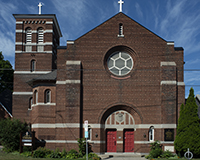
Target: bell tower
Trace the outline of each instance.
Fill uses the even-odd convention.
[[[32,100],[32,88],[27,83],[28,81],[37,77],[41,75],[49,73],[57,68],[56,59],[57,61],[57,48],[60,42],[60,37],[62,36],[61,32],[56,16],[53,14],[15,14],[13,15],[16,20],[16,29],[15,52],[15,65],[14,80],[13,103],[13,114],[15,118],[23,117],[28,123],[29,119],[29,112],[28,107]]]

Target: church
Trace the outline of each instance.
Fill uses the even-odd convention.
[[[156,140],[160,141],[164,150],[174,151],[173,143],[175,138],[180,108],[181,104],[185,102],[185,89],[183,68],[184,62],[183,57],[184,51],[182,47],[174,47],[174,42],[165,40],[149,30],[125,14],[120,12],[87,33],[74,40],[67,41],[66,46],[60,46],[60,38],[62,34],[55,14],[13,14],[16,22],[15,61],[13,104],[12,112],[14,117],[31,124],[31,129],[35,131],[36,138],[45,143],[45,147],[52,149],[56,148],[69,150],[78,148],[78,138],[84,137],[84,121],[88,120],[88,142],[93,152],[98,153],[148,153],[150,149],[150,144]]]

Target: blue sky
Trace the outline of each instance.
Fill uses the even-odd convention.
[[[189,90],[192,86],[194,89],[196,94],[200,94],[200,58],[199,54],[200,48],[200,0],[124,0],[123,12],[130,17],[167,41],[174,41],[176,47],[184,47],[184,58],[185,64],[184,81],[186,85],[186,97],[188,96]],[[38,3],[43,1],[42,14],[56,14],[63,36],[60,45],[66,45],[66,40],[74,40],[118,13],[119,9],[118,0],[0,0],[0,51],[2,51],[5,59],[10,61],[14,67],[15,45],[15,20],[12,14],[38,14]]]

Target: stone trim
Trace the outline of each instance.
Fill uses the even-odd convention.
[[[69,41],[68,39],[67,44],[74,44],[74,41]]]
[[[170,81],[161,81],[160,85],[172,85],[185,86],[185,83],[184,82]]]
[[[80,65],[81,63],[81,61],[66,61],[66,65]]]
[[[23,33],[21,32],[26,33],[26,31],[21,29],[16,29],[16,33]],[[53,33],[53,30],[44,30],[43,34],[44,33]],[[32,30],[32,33],[37,33],[39,31],[35,30]]]
[[[167,42],[167,45],[174,45],[174,42]]]
[[[68,80],[64,81],[56,81],[56,84],[80,84],[82,82],[79,80]]]
[[[149,142],[151,141],[134,141],[135,144],[149,144],[155,142],[153,141]],[[161,144],[174,144],[174,141],[160,141]]]
[[[56,103],[38,103],[34,104],[30,107],[34,107],[38,105],[42,105],[46,106],[51,105],[56,105]]]
[[[15,42],[15,45],[23,45],[28,46],[26,45],[30,46],[31,44],[31,46],[36,45],[53,45],[53,42],[37,43],[25,43],[19,42]]]
[[[28,52],[24,51],[15,51],[15,53],[39,53],[52,54],[54,52],[50,51],[39,51],[41,52],[35,51]]]
[[[48,143],[79,143],[75,140],[45,140],[47,144]],[[153,142],[147,141],[134,141],[134,144],[149,144]],[[90,143],[103,144],[107,142],[104,141],[87,141]],[[160,141],[161,144],[174,144],[174,141]],[[118,145],[119,144],[123,144],[123,141],[116,141]]]
[[[14,74],[46,74],[52,72],[50,71],[32,71],[34,72],[28,71],[14,71]]]
[[[159,66],[176,66],[176,63],[174,62],[161,62],[161,65]]]
[[[37,124],[32,124],[32,128],[79,128],[80,126],[80,124],[78,123],[63,123],[47,124],[39,123]],[[155,129],[173,128],[176,128],[176,124],[138,124],[134,126],[136,127],[134,128],[139,129],[148,129],[152,126],[154,126]],[[97,124],[89,124],[91,128],[105,128],[105,125]],[[108,128],[113,127],[111,128],[116,128],[120,126],[117,125],[108,125],[110,126],[106,128]],[[126,128],[130,128],[129,125],[124,125],[128,127]]]
[[[177,82],[177,85],[180,86],[185,86],[185,83],[183,82]]]
[[[23,21],[16,21],[16,24],[23,24]]]
[[[159,84],[164,85],[162,84],[169,85],[176,85],[177,82],[175,81],[161,81],[161,83]]]
[[[31,92],[13,92],[13,95],[33,95],[33,93]]]
[[[47,144],[48,143],[79,143],[75,140],[45,140]],[[87,141],[90,143],[103,144],[107,142],[104,141]]]
[[[51,21],[46,21],[46,24],[53,24],[53,22]]]

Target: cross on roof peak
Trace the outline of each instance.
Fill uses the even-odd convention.
[[[39,2],[38,6],[39,8],[39,14],[41,14],[41,12],[42,2]]]
[[[120,6],[119,12],[122,12],[122,6],[124,2],[125,1],[121,0],[117,2],[121,5]]]

